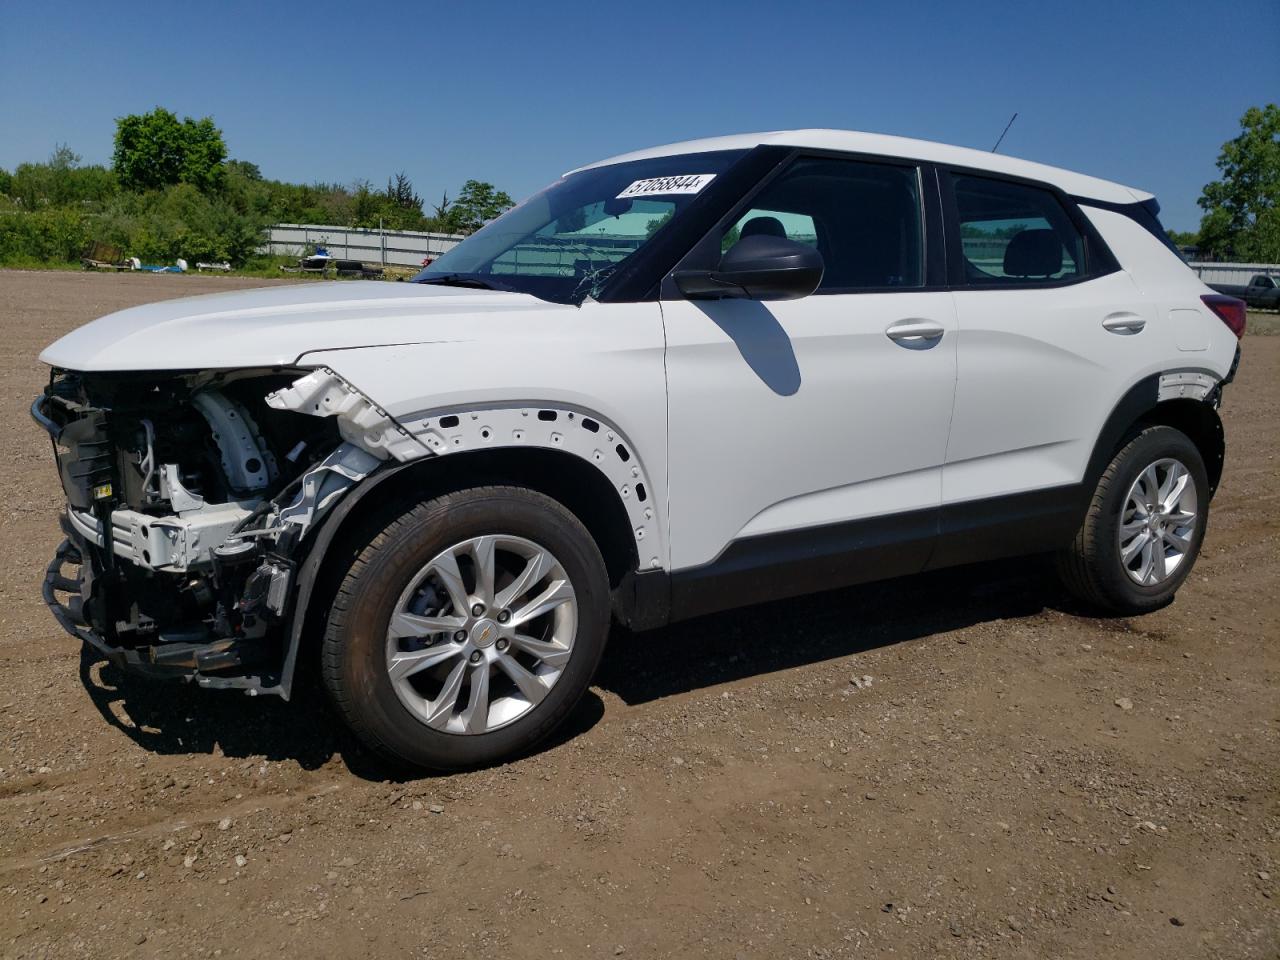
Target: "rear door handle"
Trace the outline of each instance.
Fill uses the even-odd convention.
[[[1140,332],[1146,327],[1146,320],[1136,314],[1128,313],[1116,313],[1107,316],[1102,322],[1102,327],[1110,332],[1122,335],[1132,335]]]
[[[946,329],[936,322],[920,319],[909,319],[892,323],[884,333],[892,340],[902,346],[913,349],[926,349],[936,345],[944,335]]]

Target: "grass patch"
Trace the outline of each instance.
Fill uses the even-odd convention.
[[[299,260],[297,256],[261,256],[252,258],[243,265],[227,271],[198,271],[192,262],[186,274],[164,274],[168,276],[223,276],[271,279],[314,280],[355,279],[344,277],[324,276],[312,273],[284,272],[281,266],[296,266]],[[10,257],[0,263],[0,270],[61,271],[84,271],[83,265],[78,262],[48,261],[25,257]],[[420,271],[420,267],[387,267],[384,279],[393,281],[412,278]],[[87,271],[110,275],[114,271]],[[131,271],[120,271],[127,274]]]
[[[47,260],[24,255],[11,255],[0,261],[0,268],[34,271],[82,270],[81,263],[56,260]]]

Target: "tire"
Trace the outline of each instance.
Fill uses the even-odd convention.
[[[1092,610],[1105,614],[1143,614],[1168,604],[1192,569],[1204,537],[1210,495],[1206,469],[1198,448],[1184,433],[1165,425],[1144,427],[1125,442],[1100,477],[1084,519],[1070,546],[1056,557],[1059,576],[1068,591]],[[1156,515],[1156,537],[1148,526],[1143,541],[1144,509],[1132,509],[1131,495],[1150,490],[1150,482],[1140,489],[1134,485],[1150,468],[1161,482],[1170,476],[1170,463],[1182,468],[1187,474],[1186,490],[1178,504],[1183,509],[1194,499],[1194,520],[1186,520],[1186,509]],[[1168,530],[1171,540],[1155,544],[1161,530]],[[1160,578],[1158,564],[1168,565],[1168,572]],[[1135,548],[1127,560],[1122,544]],[[1146,551],[1151,550],[1152,567],[1148,569]],[[1174,564],[1167,555],[1181,551]],[[1140,582],[1147,570],[1151,582]],[[1156,500],[1165,483],[1158,484]]]
[[[468,489],[413,505],[375,534],[356,558],[336,592],[322,645],[322,672],[326,688],[345,721],[365,744],[393,763],[440,770],[466,769],[496,763],[527,751],[564,721],[587,689],[604,651],[609,625],[609,584],[599,548],[579,520],[558,502],[525,488],[496,486]],[[510,609],[497,609],[499,600],[545,569],[527,590],[507,598]],[[478,573],[485,567],[493,571],[486,591]],[[479,614],[478,597],[491,604]]]

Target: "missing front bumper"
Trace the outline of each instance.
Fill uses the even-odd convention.
[[[85,563],[86,544],[72,533],[60,544],[47,568],[42,590],[43,600],[60,627],[119,669],[159,679],[185,680],[210,689],[240,689],[252,696],[263,694],[287,697],[287,691],[281,687],[278,671],[262,671],[257,674],[215,675],[211,672],[248,667],[263,656],[260,642],[239,640],[235,638],[194,639],[162,634],[158,643],[128,647],[112,644],[89,624],[84,608],[91,590],[90,574]]]

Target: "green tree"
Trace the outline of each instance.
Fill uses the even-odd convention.
[[[1280,105],[1274,103],[1261,107],[1250,107],[1241,118],[1242,132],[1224,145],[1216,163],[1222,178],[1206,185],[1198,202],[1204,211],[1199,236],[1200,245],[1215,257],[1268,262],[1280,261]]]
[[[47,164],[54,171],[62,172],[79,167],[83,157],[72,150],[64,143],[56,144]]]
[[[674,212],[674,207],[660,216],[646,222],[646,237],[651,237],[663,226],[672,219]],[[730,231],[734,234],[736,239],[737,227]]]
[[[227,149],[220,129],[215,126],[211,118],[207,117],[197,120],[188,117],[183,120],[184,151],[180,182],[190,184],[207,193],[213,192],[220,187],[225,169],[223,163],[227,156]]]
[[[473,232],[514,205],[513,199],[504,191],[497,190],[491,183],[472,180],[467,180],[458,197],[448,206],[443,218],[445,227],[456,232],[468,233]]]
[[[12,185],[12,174],[0,167],[0,195],[9,195]]]
[[[256,182],[264,180],[261,171],[257,164],[247,161],[235,159],[225,161],[225,168],[228,174],[235,174],[246,180]]]
[[[352,197],[352,214],[348,225],[369,228],[377,227],[379,217],[385,209],[384,196],[373,189],[370,183],[366,180],[358,180],[353,184]]]
[[[389,179],[383,196],[384,206],[384,226],[390,229],[413,230],[420,230],[428,225],[423,212],[423,200],[415,191],[409,178],[402,172]]]
[[[421,216],[423,201],[416,193],[410,180],[402,171],[393,178],[388,178],[386,197],[391,204],[402,209],[414,211]]]
[[[155,189],[186,182],[205,192],[212,192],[221,186],[227,152],[221,132],[209,117],[196,120],[189,117],[179,121],[175,114],[159,106],[148,114],[129,115],[117,119],[113,166],[122,187],[132,190]]]

